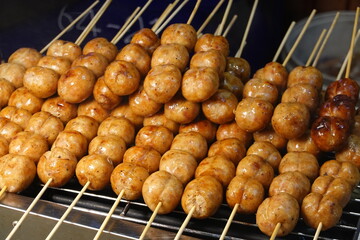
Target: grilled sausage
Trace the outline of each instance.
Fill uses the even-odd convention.
[[[135,164],[135,165],[140,166],[146,169],[150,174],[155,172],[159,170],[159,165],[161,157],[161,154],[157,151],[151,147],[141,146],[132,146],[125,151],[123,159],[123,162]]]
[[[121,137],[113,135],[109,135],[107,136],[97,136],[93,138],[89,144],[88,148],[88,152],[90,155],[93,154],[101,154],[107,156],[108,159],[112,161],[113,165],[116,166],[122,162],[123,161],[123,157],[126,150],[126,143]]]

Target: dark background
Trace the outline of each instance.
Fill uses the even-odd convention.
[[[23,47],[30,47],[40,50],[65,27],[83,11],[92,4],[93,0],[14,0],[8,1],[0,0],[0,56],[5,62],[16,49]],[[319,12],[337,10],[353,9],[360,4],[360,0],[260,0],[247,40],[247,44],[243,52],[242,57],[248,60],[253,72],[272,60],[280,42],[292,20],[296,21],[308,16],[315,7]],[[95,37],[104,37],[111,40],[127,18],[137,6],[142,6],[147,2],[143,0],[113,0],[110,6],[85,40],[83,44]],[[227,38],[230,43],[232,57],[236,52],[240,45],[254,0],[234,0],[228,19],[228,23],[235,13],[239,16]],[[151,27],[156,19],[172,0],[153,0],[150,6],[122,40],[116,45],[120,48],[128,42],[134,32],[144,27]],[[82,20],[78,23],[60,39],[75,41],[92,17],[105,1],[101,0],[99,4]],[[197,30],[203,22],[219,0],[203,0],[192,24]],[[185,23],[195,5],[196,0],[190,0],[174,19],[169,23]],[[226,0],[203,33],[214,33],[216,26],[220,23],[226,7]]]

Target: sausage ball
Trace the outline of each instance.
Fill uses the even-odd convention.
[[[217,141],[230,138],[234,138],[239,139],[243,144],[244,142],[245,147],[249,147],[253,140],[253,138],[252,134],[245,131],[240,128],[234,120],[233,122],[219,125],[219,126],[216,133],[216,139]]]
[[[268,81],[264,79],[252,78],[244,85],[243,93],[243,97],[246,98],[250,97],[259,99],[267,101],[274,105],[277,103],[278,99],[278,91],[277,87]]]
[[[300,204],[306,195],[310,192],[311,184],[308,178],[303,174],[297,171],[293,171],[295,172],[286,172],[279,175],[274,178],[271,183],[269,190],[269,196],[273,196],[278,194],[282,192],[285,192],[289,194],[295,198],[298,202]]]
[[[321,72],[316,68],[312,66],[297,66],[290,72],[288,78],[287,87],[289,88],[300,83],[302,83],[309,84],[313,86],[319,91],[321,91],[323,84],[323,77]]]
[[[209,157],[216,156],[222,156],[233,162],[233,163],[236,167],[237,165],[241,159],[243,159],[246,155],[246,149],[244,143],[242,143],[239,139],[233,138],[229,138],[227,139],[219,140],[213,143],[210,147],[208,151],[208,155]]]
[[[194,209],[192,216],[197,219],[204,219],[209,217],[215,214],[218,209],[223,201],[223,187],[219,181],[215,178],[211,176],[202,176],[193,180],[187,184],[181,198],[181,205],[185,213],[188,214],[193,207]]]
[[[20,109],[12,106],[6,106],[8,107],[4,107],[0,112],[0,117],[4,117],[17,124],[23,129],[25,129],[32,115],[30,112],[24,109]]]
[[[163,104],[157,102],[151,99],[146,92],[143,87],[144,86],[140,86],[138,90],[136,92],[129,96],[129,105],[131,109],[131,111],[135,114],[143,117],[150,116],[155,114],[162,108]]]
[[[37,164],[41,156],[47,151],[48,151],[49,147],[48,143],[44,137],[36,133],[31,132],[27,131],[22,131],[15,135],[15,136],[11,141],[9,145],[9,153],[24,155],[28,157],[32,160]]]
[[[134,43],[138,44],[144,48],[150,54],[148,55],[152,55],[154,51],[160,44],[160,40],[156,34],[155,33],[155,32],[148,28],[142,28],[134,34],[130,42],[130,43]]]
[[[25,68],[29,68],[37,65],[37,64],[42,57],[42,54],[35,49],[31,48],[20,48],[11,54],[8,60],[9,63],[16,63],[21,65],[25,67]]]
[[[170,64],[164,65],[158,65],[153,67],[146,76],[143,85],[145,91],[150,98],[156,102],[161,103],[165,103],[171,100],[173,96],[177,93],[181,85],[182,77],[180,70],[174,65]]]
[[[310,113],[308,108],[304,104],[293,102],[294,103],[288,102],[290,103],[281,103],[276,106],[271,120],[272,125],[275,131],[280,135],[288,139],[297,138],[304,134],[308,128],[310,121]]]
[[[188,132],[184,133],[180,133],[175,136],[171,144],[171,148],[173,151],[173,149],[185,151],[189,153],[194,156],[197,161],[199,162],[206,157],[208,151],[208,147],[206,139],[199,133],[197,132]]]
[[[9,153],[9,143],[6,139],[5,137],[1,136],[0,137],[0,157],[1,157]]]
[[[208,33],[201,35],[201,37],[196,41],[195,48],[195,52],[206,51],[213,50],[217,50],[223,54],[226,58],[229,54],[230,50],[229,41],[224,37],[220,35],[215,35]]]
[[[99,37],[91,40],[87,42],[83,49],[83,54],[88,54],[92,52],[98,53],[106,57],[109,63],[113,61],[115,58],[118,52],[116,45],[110,42],[105,38],[101,37]]]
[[[309,226],[316,230],[319,225],[321,221],[322,225],[322,231],[324,231],[336,225],[336,224],[340,219],[342,215],[342,208],[338,202],[334,200],[332,196],[328,195],[323,196],[322,194],[311,192],[304,198],[301,207],[301,215],[305,223]]]
[[[51,150],[55,148],[64,148],[68,150],[72,153],[79,159],[84,156],[87,152],[88,147],[88,143],[86,137],[80,133],[76,131],[71,131],[65,130],[61,132],[60,132],[56,139],[52,145]]]
[[[228,186],[226,190],[226,201],[230,208],[234,208],[235,205],[238,204],[237,213],[244,214],[254,214],[263,200],[265,195],[265,190],[261,183],[255,179],[239,176],[235,176],[231,181]]]
[[[258,208],[256,215],[256,222],[260,230],[266,235],[271,236],[277,224],[280,223],[281,225],[277,233],[278,238],[279,237],[288,235],[295,227],[298,221],[300,213],[300,208],[298,203],[296,199],[289,194],[283,192],[267,198],[262,202]]]
[[[354,135],[350,135],[345,144],[343,148],[335,153],[336,160],[340,161],[341,162],[350,162],[354,164],[360,171],[360,148],[359,150],[360,144],[360,136]]]
[[[200,109],[200,104],[198,103],[186,100],[181,94],[174,95],[176,96],[164,105],[164,113],[166,117],[178,123],[182,124],[186,124],[191,122],[199,115]]]
[[[48,141],[49,145],[52,145],[55,140],[60,132],[62,132],[64,128],[64,126],[60,119],[51,115],[50,113],[44,112],[38,112],[33,115],[30,119],[27,126],[24,130],[27,131],[31,131],[35,133],[37,133],[41,135]]]
[[[116,117],[124,117],[130,121],[133,124],[137,130],[141,128],[143,125],[144,117],[136,114],[133,112],[128,102],[126,102],[118,106],[114,109],[112,110],[110,115]]]
[[[162,170],[168,172],[178,178],[182,183],[185,187],[189,181],[193,179],[198,165],[196,159],[189,153],[181,150],[177,150],[173,149],[174,150],[169,150],[163,154],[160,160],[159,168],[160,172]]]
[[[332,98],[327,100],[323,104],[320,108],[318,115],[321,116],[336,117],[346,121],[348,121],[352,124],[354,120],[354,117],[356,112],[355,108],[355,104],[348,96],[344,95],[337,95]]]
[[[124,154],[123,161],[123,162],[135,164],[135,165],[140,166],[146,169],[150,174],[154,172],[159,170],[159,165],[161,157],[161,154],[157,151],[151,147],[143,146],[134,146],[127,149]]]
[[[70,179],[74,176],[77,163],[76,156],[68,150],[64,148],[57,148],[55,147],[43,154],[40,159],[37,166],[37,173],[41,182],[46,183],[51,177],[52,180],[49,186],[54,187],[61,187],[68,183]]]
[[[274,108],[270,102],[259,99],[253,98],[246,98],[241,101],[238,104],[235,111],[235,120],[239,127],[243,130],[252,133],[263,129],[271,122],[271,118],[273,114]]]
[[[224,72],[224,76],[222,80],[220,80],[219,88],[228,90],[234,94],[236,96],[238,100],[242,100],[244,85],[240,78],[237,77],[229,72]]]
[[[172,212],[179,204],[182,196],[183,190],[183,186],[180,180],[171,174],[165,171],[158,171],[151,174],[145,181],[142,188],[142,194],[145,202],[148,207],[153,211],[154,211],[158,204],[161,203],[161,206],[158,211],[158,214],[166,214]]]
[[[21,132],[23,129],[17,124],[4,117],[0,117],[0,136],[4,137],[9,143],[14,137],[15,137],[17,133]]]
[[[288,153],[284,155],[280,163],[279,168],[279,173],[281,174],[287,172],[299,171],[309,178],[311,182],[315,180],[315,179],[318,175],[319,171],[319,165],[318,161],[314,155],[310,153],[306,152],[288,152]]]
[[[77,131],[84,135],[87,139],[89,143],[97,134],[99,124],[96,120],[92,118],[87,116],[81,115],[69,121],[66,125],[64,130],[72,130]]]
[[[195,174],[195,178],[197,178],[203,176],[212,176],[218,180],[223,186],[225,188],[228,186],[233,177],[235,177],[235,166],[233,162],[225,157],[220,155],[214,155],[216,156],[208,157],[206,158],[201,161],[196,169]]]
[[[219,89],[214,95],[207,100],[202,103],[202,110],[206,118],[215,123],[220,124],[231,122],[236,118],[234,113],[238,103],[236,96],[229,91],[224,89]]]
[[[119,195],[121,191],[124,191],[122,198],[129,200],[135,200],[140,198],[142,193],[142,187],[146,179],[148,178],[149,174],[145,168],[136,165],[131,163],[122,163],[115,167],[115,168],[111,174],[110,180],[113,191],[118,195]]]
[[[88,98],[92,94],[96,79],[92,71],[85,67],[80,66],[76,66],[69,69],[66,74],[62,75],[58,81],[57,89],[59,96],[69,103],[78,103],[82,102]]]
[[[143,121],[143,126],[162,126],[167,128],[175,134],[177,134],[179,130],[179,123],[167,118],[163,112],[144,118]]]
[[[210,144],[215,140],[216,136],[217,129],[217,125],[207,119],[202,119],[204,120],[199,120],[191,122],[191,123],[180,125],[179,129],[179,133],[188,132],[198,132],[207,140],[208,144]]]
[[[26,68],[19,64],[13,63],[2,63],[4,64],[0,64],[0,78],[4,78],[5,79],[14,85],[15,88],[19,88],[23,86],[23,77],[25,73],[26,69]]]
[[[116,56],[116,60],[121,60],[133,63],[137,69],[143,77],[149,72],[151,63],[151,58],[149,54],[141,45],[135,43],[132,43],[125,45]]]
[[[236,174],[237,176],[241,176],[249,178],[253,178],[257,180],[263,185],[265,189],[268,189],[274,177],[274,170],[270,164],[264,160],[259,156],[255,155],[248,155],[242,159],[238,164],[236,170]]]
[[[269,142],[263,141],[255,141],[248,149],[246,153],[246,155],[257,155],[264,159],[267,162],[274,168],[272,169],[278,169],[278,167],[282,158],[282,157],[278,149],[276,149],[274,145]]]
[[[176,43],[172,43],[170,44],[163,44],[158,47],[157,48],[153,53],[153,54],[151,58],[151,67],[154,68],[155,66],[171,64],[176,66],[182,73],[188,65],[189,61],[189,54],[185,46]]]
[[[37,65],[38,66],[45,68],[51,69],[60,75],[65,74],[71,67],[71,62],[68,58],[55,56],[43,56],[39,61]]]
[[[99,53],[94,52],[90,52],[90,53],[78,56],[72,63],[72,67],[78,66],[82,66],[87,68],[93,72],[93,73],[96,77],[97,78],[103,75],[107,66],[109,63],[106,57]]]
[[[102,107],[97,101],[92,98],[90,98],[79,104],[77,110],[77,116],[81,116],[82,115],[90,117],[94,119],[100,123],[106,119],[109,115],[110,114],[108,110]]]
[[[359,96],[359,87],[358,82],[354,80],[349,78],[343,78],[341,79],[330,83],[326,90],[325,95],[325,100],[331,99],[337,95],[345,95],[349,97],[353,100],[355,104],[357,103]]]
[[[93,138],[89,144],[88,149],[89,156],[90,155],[95,154],[100,154],[105,155],[108,159],[112,161],[113,165],[116,166],[119,164],[123,161],[123,157],[126,150],[126,144],[125,142],[121,137],[113,135],[110,135],[106,136],[97,136]]]
[[[313,123],[311,127],[311,136],[313,140],[320,150],[326,152],[337,151],[344,147],[347,141],[346,141],[350,133],[350,126],[348,121],[344,120],[334,117],[323,116],[316,119]]]
[[[227,57],[226,60],[226,66],[225,71],[230,73],[234,75],[240,79],[245,84],[249,79],[251,71],[250,65],[247,60],[243,59],[245,58],[231,57]]]
[[[297,138],[291,139],[287,142],[287,147],[286,145],[287,151],[288,152],[308,152],[312,154],[316,157],[319,156],[320,152],[320,150],[315,143],[310,134],[310,133],[309,129],[305,134]]]
[[[138,132],[135,139],[135,145],[138,146],[152,147],[153,148],[161,154],[163,154],[168,150],[169,150],[174,137],[173,138],[173,133],[168,129],[166,127],[160,126],[146,126],[142,128],[138,131]]]
[[[192,57],[190,61],[190,68],[204,67],[208,67],[215,68],[219,75],[219,79],[222,79],[225,70],[226,64],[226,59],[222,53],[216,50],[209,50],[207,51],[203,51],[195,53]]]
[[[334,178],[341,178],[345,180],[350,184],[352,188],[356,187],[359,184],[360,180],[360,174],[359,170],[353,163],[349,162],[342,162],[335,160],[329,160],[322,164],[319,174],[321,176],[331,176]]]
[[[31,67],[27,69],[24,75],[24,79],[23,81],[24,87],[25,87],[31,91],[36,97],[43,98],[47,98],[55,94],[57,90],[58,80],[59,80],[59,76],[55,71],[51,69],[38,66],[34,66],[36,67]]]
[[[118,106],[121,102],[123,98],[119,96],[112,92],[108,86],[105,83],[103,75],[102,77],[98,78],[94,86],[93,92],[93,96],[96,102],[98,102],[103,108],[107,110],[111,110]]]
[[[288,141],[289,140],[280,135],[274,130],[272,125],[270,124],[261,130],[253,133],[253,139],[256,141],[264,141],[269,142],[273,145],[280,151],[285,149]]]
[[[0,78],[0,109],[1,109],[6,106],[7,106],[9,99],[11,95],[15,89],[14,85],[5,79],[4,78]]]
[[[275,85],[278,89],[279,93],[281,93],[285,90],[288,80],[288,73],[286,69],[282,64],[275,62],[270,62],[265,65],[264,68],[261,69],[256,72],[253,77],[266,80]]]
[[[182,45],[186,47],[188,51],[188,52],[192,52],[197,41],[197,35],[196,31],[193,26],[189,24],[177,23],[170,25],[163,30],[161,37],[161,44],[170,44],[174,43]]]
[[[33,114],[40,111],[43,103],[43,99],[40,98],[35,96],[31,91],[24,87],[20,87],[15,90],[11,95],[8,102],[8,106],[13,106],[17,108],[21,108],[27,110],[32,114]]]
[[[97,134],[99,136],[106,136],[113,135],[121,137],[125,142],[128,146],[134,142],[135,136],[135,129],[133,125],[128,119],[121,117],[120,118],[111,116],[102,121],[99,126]]]
[[[56,40],[50,45],[47,51],[46,55],[51,56],[59,57],[63,57],[68,59],[72,62],[79,56],[83,53],[82,52],[81,47],[76,44],[68,41],[60,40]]]
[[[319,102],[319,94],[317,89],[313,86],[309,84],[305,83],[299,83],[285,90],[282,96],[281,102],[285,103],[290,102],[296,102],[301,103],[307,106],[310,112],[313,113],[317,110]]]
[[[41,111],[50,113],[52,115],[58,118],[65,124],[69,121],[77,116],[77,105],[70,103],[66,102],[65,100],[60,97],[54,97],[46,99],[41,108]]]
[[[0,158],[0,187],[2,190],[5,186],[7,192],[18,193],[24,191],[33,181],[36,175],[36,167],[34,161],[29,158],[29,157],[22,155],[10,153]]]

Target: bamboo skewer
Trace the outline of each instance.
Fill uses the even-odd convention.
[[[80,45],[84,40],[94,26],[106,10],[110,4],[112,0],[106,0],[102,7],[99,10],[90,22],[75,42],[75,44]]]
[[[343,74],[345,70],[346,65],[349,57],[350,51],[349,51],[346,56],[340,69],[336,79],[340,79]],[[356,36],[354,44],[355,42],[355,45],[358,40],[360,36],[360,29],[359,29]]]
[[[179,6],[170,16],[155,32],[157,34],[159,34],[165,27],[173,18],[184,6],[189,0],[184,0]]]
[[[174,239],[175,240],[179,240],[183,232],[190,220],[195,210],[195,206],[193,206],[190,210],[187,216],[177,233]]]
[[[175,2],[179,1],[177,0],[175,1],[173,2],[175,3],[170,3],[160,16],[155,23],[151,29],[151,30],[155,32],[156,30],[161,24],[168,15],[172,10],[174,6],[175,4],[176,6]]]
[[[276,237],[279,230],[281,226],[281,223],[277,223],[277,225],[276,225],[272,235],[271,234],[270,240],[274,240]]]
[[[292,47],[284,61],[282,65],[285,66],[287,66],[286,65],[290,59],[290,58],[295,50],[298,44],[302,38],[310,23],[314,16],[316,12],[315,8],[311,13],[300,33]]]
[[[1,189],[0,194],[0,198],[2,198],[2,197],[6,191],[7,187],[8,186],[5,186]]]
[[[100,239],[99,238],[110,218],[114,212],[119,203],[120,202],[123,195],[125,191],[126,190],[122,189],[113,205],[106,217],[101,226],[98,230],[96,236],[95,234],[94,240]]]
[[[43,187],[36,197],[32,202],[20,219],[16,224],[15,226],[6,238],[6,240],[10,240],[21,225],[22,223],[28,215],[35,205],[39,200],[48,187],[52,181],[54,179],[50,178]]]
[[[236,20],[238,17],[238,15],[234,15],[229,24],[222,35],[223,37],[227,37],[227,35],[234,24]]]
[[[232,221],[236,213],[239,206],[238,202],[234,207],[229,217],[224,229],[223,230],[223,231],[219,239],[219,240],[223,240],[225,237],[228,231]]]
[[[346,70],[345,74],[345,78],[349,78],[351,66],[353,53],[354,47],[355,36],[356,34],[358,22],[359,14],[360,7],[357,7],[354,23],[352,35],[350,47],[349,54],[350,52],[349,56]]]
[[[229,0],[227,6],[225,10],[225,12],[223,16],[222,21],[220,25],[219,32],[216,34],[221,35],[222,35],[222,34],[224,27],[226,21],[231,7],[232,6],[233,0]]]
[[[74,20],[65,28],[50,42],[40,51],[40,53],[44,53],[49,47],[53,42],[57,40],[64,34],[74,25],[83,17],[92,9],[93,9],[93,7],[99,3],[99,0],[97,0],[92,4],[81,14]]]
[[[223,4],[224,0],[220,0],[218,4],[217,4],[213,10],[204,22],[198,30],[197,33],[198,37],[199,36],[203,30],[207,25],[218,10],[221,6]]]
[[[312,65],[314,67],[316,66],[319,59],[328,40],[328,39],[330,36],[332,32],[335,25],[336,24],[340,14],[341,13],[337,12],[330,27],[320,48],[314,61]]]
[[[292,21],[284,37],[281,42],[277,51],[272,61],[275,62],[276,62],[286,42],[292,30],[295,25],[295,21]]]
[[[248,35],[253,18],[255,14],[256,9],[258,4],[258,0],[255,0],[254,4],[253,5],[252,11],[251,11],[250,15],[245,31],[240,47],[235,56],[235,57],[239,58],[241,55],[244,48],[246,44],[247,35]]]
[[[323,225],[321,221],[318,226],[315,234],[313,240],[317,240],[319,236]]]
[[[76,204],[79,200],[88,187],[90,183],[89,180],[83,187],[71,204],[60,219],[59,220],[55,226],[46,238],[46,240],[50,240],[59,228],[62,223],[65,219]]]
[[[128,18],[120,29],[117,33],[113,38],[111,41],[111,43],[115,44],[115,41],[128,25],[130,22],[139,11],[140,9],[139,5]]]
[[[315,54],[317,51],[324,36],[327,31],[328,30],[324,29],[323,30],[320,35],[316,43],[314,48],[313,49],[313,50],[310,55],[305,65],[307,67],[309,66],[313,59]]]
[[[188,24],[190,25],[200,5],[201,1],[202,0],[197,0],[196,4],[187,22],[187,24]]]
[[[162,205],[162,202],[159,202],[151,216],[148,222],[141,235],[139,239],[140,240],[144,239],[145,236],[149,229],[150,229],[151,225],[153,222],[159,210]]]

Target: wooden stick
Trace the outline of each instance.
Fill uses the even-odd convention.
[[[80,45],[86,37],[97,22],[103,14],[110,4],[112,0],[106,0],[102,7],[99,10],[95,15],[81,34],[75,42],[75,44]]]
[[[350,47],[350,51],[349,49],[350,54],[348,60],[347,66],[345,74],[345,78],[349,78],[351,66],[354,46],[355,37],[357,29],[358,20],[359,16],[359,13],[360,7],[357,7],[354,23],[354,25],[352,35]]]
[[[298,44],[302,38],[305,32],[314,16],[316,12],[315,8],[311,13],[308,19],[307,19],[306,23],[302,29],[302,30],[296,40],[293,46],[289,52],[282,65],[285,67],[296,48]]]
[[[229,24],[222,35],[224,37],[226,37],[228,33],[234,24],[236,20],[238,17],[238,15],[234,15]]]
[[[10,240],[21,225],[22,223],[28,215],[35,205],[39,200],[48,187],[49,185],[53,180],[54,179],[50,178],[43,187],[36,197],[32,202],[20,219],[16,224],[15,226],[9,234],[6,239],[6,240]]]
[[[226,21],[231,7],[233,2],[233,0],[229,0],[227,6],[225,10],[225,12],[222,19],[222,22],[221,22],[219,30],[218,35],[222,35],[222,34],[224,27]]]
[[[0,199],[2,197],[5,192],[7,188],[7,186],[5,186],[1,189],[0,194]]]
[[[340,14],[340,12],[337,12],[330,27],[328,32],[327,33],[323,42],[318,52],[312,65],[314,67],[316,67],[318,61],[328,40],[332,32],[335,25],[336,24]]]
[[[79,200],[88,187],[90,183],[89,180],[83,187],[66,211],[49,234],[46,239],[46,240],[50,240],[58,229],[64,220],[68,215],[75,205]]]
[[[230,217],[229,217],[225,227],[219,239],[219,240],[223,240],[225,237],[228,231],[232,221],[236,213],[239,206],[238,202],[234,207],[230,215]]]
[[[294,21],[292,21],[280,45],[272,61],[275,62],[276,62],[286,42],[292,30],[295,25],[296,22]]]
[[[219,35],[219,33],[218,33],[220,29],[220,24],[219,24],[216,29],[214,33],[214,35]]]
[[[94,240],[100,239],[99,238],[110,218],[114,212],[120,201],[125,191],[126,190],[122,189],[113,205],[106,217],[94,238]]]
[[[120,29],[117,33],[113,38],[111,41],[111,43],[116,44],[114,43],[115,41],[128,25],[129,23],[139,11],[140,9],[139,5],[128,18]]]
[[[57,40],[64,34],[74,25],[83,17],[96,5],[99,3],[99,0],[97,0],[92,4],[81,14],[74,20],[65,28],[50,42],[40,51],[40,53],[44,53],[49,47],[53,42]]]
[[[168,18],[155,32],[157,34],[159,34],[165,27],[173,18],[184,6],[189,0],[184,0],[179,6]]]
[[[148,0],[146,4],[143,7],[133,19],[123,31],[119,36],[117,39],[115,39],[114,43],[117,44],[126,33],[134,24],[138,19],[151,3],[154,0]]]
[[[196,4],[187,22],[187,24],[188,24],[190,25],[200,5],[201,1],[202,0],[197,0]]]
[[[186,227],[192,216],[194,211],[195,211],[195,206],[193,206],[190,210],[187,216],[177,233],[174,239],[175,240],[179,240],[183,232]]]
[[[323,30],[320,35],[313,49],[313,50],[310,55],[305,65],[307,67],[309,66],[313,59],[315,55],[315,54],[317,51],[324,36],[327,31],[328,30],[324,29]]]
[[[343,74],[345,70],[346,65],[350,54],[350,52],[349,50],[346,56],[340,69],[336,79],[339,80]],[[360,36],[360,29],[359,29],[356,36],[355,41],[355,45],[358,40]]]
[[[198,37],[199,36],[203,30],[207,25],[218,10],[221,6],[223,4],[224,0],[220,0],[213,10],[204,22],[198,30],[197,33]]]
[[[276,237],[279,230],[281,226],[281,223],[277,223],[277,224],[270,238],[270,240],[274,240]]]
[[[162,205],[162,202],[159,202],[151,216],[148,222],[141,235],[139,239],[140,240],[144,239],[145,236],[149,229],[150,229],[151,225],[153,222],[159,210]]]
[[[323,225],[321,221],[318,226],[315,234],[313,240],[317,240],[319,236]]]
[[[241,55],[244,47],[245,47],[246,43],[247,36],[250,29],[251,24],[258,4],[258,0],[255,0],[250,16],[246,27],[244,35],[242,39],[242,41],[240,47],[235,56],[235,57],[240,58]]]
[[[155,32],[156,30],[159,26],[161,24],[171,11],[173,9],[174,5],[173,3],[170,3],[157,20],[151,29],[151,30]]]

